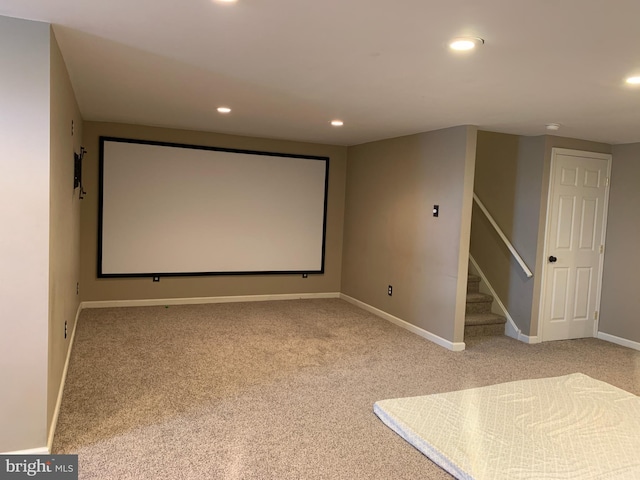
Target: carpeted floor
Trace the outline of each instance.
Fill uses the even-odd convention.
[[[468,339],[466,352],[453,353],[338,299],[84,310],[78,326],[52,453],[79,453],[80,479],[442,479],[451,478],[382,423],[372,412],[376,400],[451,391],[521,379],[547,377],[579,372],[640,395],[640,352],[594,339],[576,340],[529,345],[504,337]]]

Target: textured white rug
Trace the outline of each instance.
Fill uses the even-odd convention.
[[[374,413],[388,426],[437,464],[459,479],[635,479],[640,479],[640,397],[582,374],[574,374],[560,377],[512,382],[486,387],[432,395],[385,400],[374,403]]]

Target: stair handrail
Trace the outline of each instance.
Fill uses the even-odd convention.
[[[532,277],[533,274],[526,264],[522,258],[518,253],[514,247],[504,234],[491,215],[484,205],[480,200],[474,191],[473,198],[500,237],[520,266],[528,278]]]

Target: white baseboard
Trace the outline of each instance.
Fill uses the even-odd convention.
[[[340,298],[390,322],[424,338],[443,347],[453,351],[463,351],[466,346],[464,342],[452,342],[445,339],[392,315],[354,298],[341,293]]]
[[[66,381],[69,364],[74,342],[79,317],[82,310],[82,304],[79,304],[77,310],[75,318],[74,325],[71,335],[65,363],[63,371],[56,404],[48,435],[47,449],[47,453],[51,453],[54,438],[64,392],[64,388]]]
[[[17,451],[7,452],[3,452],[2,455],[49,455],[49,449],[45,446],[43,447],[36,448],[30,449]]]
[[[519,334],[518,340],[528,344],[537,344],[542,342],[539,336],[528,336],[521,333]]]
[[[158,299],[119,300],[103,301],[90,301],[82,302],[81,308],[100,308],[123,307],[178,305],[224,303],[247,302],[306,299],[340,298],[340,292],[326,292],[324,293],[274,294],[264,295],[229,296],[213,297],[202,297],[180,298]]]
[[[603,340],[620,345],[626,347],[636,350],[640,351],[640,343],[612,335],[602,332],[597,332],[597,338]]]

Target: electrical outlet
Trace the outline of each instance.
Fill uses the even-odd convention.
[[[158,276],[153,276],[153,282],[158,282],[160,281],[160,277]]]
[[[388,295],[392,297],[393,289],[392,285],[389,285],[388,288]]]
[[[77,282],[76,285],[76,295],[79,295],[79,282]]]
[[[67,321],[65,321],[64,326],[64,337],[66,340],[67,336]]]

